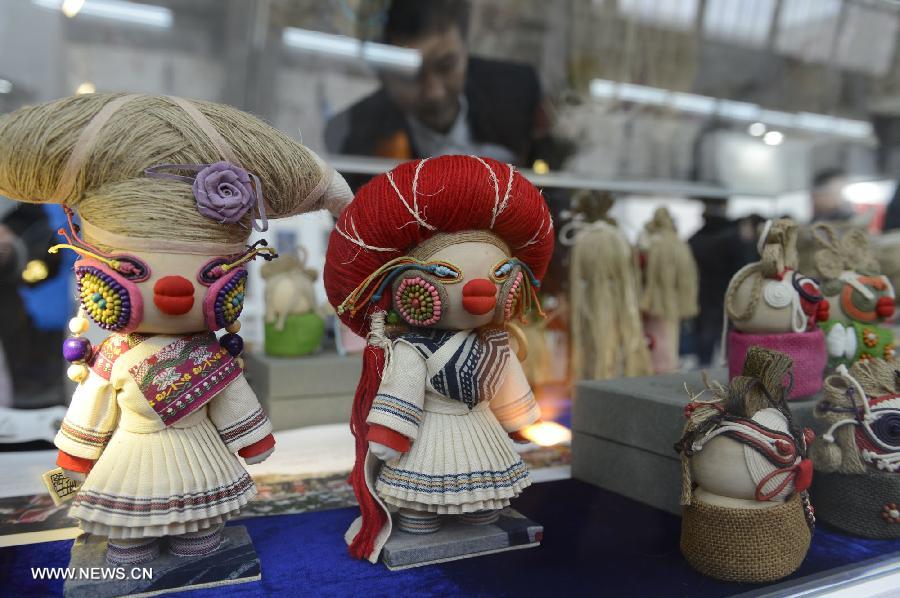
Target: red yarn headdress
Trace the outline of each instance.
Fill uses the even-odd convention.
[[[468,156],[445,156],[404,163],[387,173],[376,177],[362,187],[340,216],[331,235],[324,268],[324,284],[330,303],[337,308],[368,278],[390,261],[402,257],[436,233],[475,230],[490,231],[505,241],[513,256],[525,264],[538,281],[545,274],[554,246],[553,225],[546,203],[538,190],[511,166],[491,159]],[[367,416],[381,381],[385,358],[382,347],[370,343],[364,353],[362,374],[356,393],[350,427],[356,439],[356,462],[350,478],[361,509],[363,527],[350,546],[351,555],[365,559],[372,553],[374,541],[386,518],[366,486],[364,462],[367,451]],[[391,293],[386,293],[377,301],[360,307],[354,314],[348,310],[339,314],[342,321],[362,337],[370,333],[370,315],[390,309]]]

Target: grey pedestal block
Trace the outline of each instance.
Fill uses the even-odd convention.
[[[68,598],[111,598],[121,596],[152,596],[181,591],[245,583],[259,580],[261,576],[260,562],[245,526],[228,526],[223,531],[223,545],[212,554],[196,557],[176,557],[163,550],[159,557],[147,563],[114,568],[105,561],[107,542],[105,538],[87,534],[79,535],[72,548],[69,569],[92,573],[64,582],[64,596]]]
[[[296,358],[280,358],[248,353],[245,357],[245,375],[268,414],[276,431],[313,425],[349,422],[352,403],[361,371],[362,359],[360,355],[339,356],[335,353],[322,353],[314,355]]]
[[[540,544],[543,534],[543,527],[509,507],[501,512],[499,520],[492,524],[475,526],[464,524],[449,516],[441,516],[442,526],[438,531],[430,534],[412,534],[401,531],[395,526],[388,541],[382,549],[382,560],[389,570],[399,570],[507,551],[534,547]]]
[[[704,388],[700,371],[655,376],[583,382],[577,385],[573,409],[572,473],[574,477],[657,508],[680,514],[681,468],[680,459],[673,446],[680,439],[685,422],[684,408],[690,399],[684,389],[685,381],[695,394]],[[819,433],[813,419],[813,409],[820,396],[789,402],[795,423],[802,427],[811,427]],[[720,368],[709,371],[710,377],[723,383],[727,382],[727,370]]]

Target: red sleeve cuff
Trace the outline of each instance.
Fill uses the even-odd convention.
[[[57,457],[56,464],[63,469],[86,474],[90,471],[95,461],[70,455],[60,450]]]
[[[258,441],[239,450],[238,455],[245,459],[253,457],[263,453],[271,449],[275,446],[275,439],[272,433]]]
[[[411,442],[409,438],[391,429],[381,425],[375,424],[370,424],[366,439],[369,441],[376,442],[403,453],[408,452],[411,446]]]

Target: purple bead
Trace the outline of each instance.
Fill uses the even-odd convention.
[[[244,344],[242,338],[237,334],[231,333],[227,333],[220,338],[219,342],[233,357],[237,357],[242,353]]]
[[[91,353],[91,345],[88,339],[83,337],[73,337],[65,340],[63,344],[63,355],[67,362],[74,362],[87,360]]]

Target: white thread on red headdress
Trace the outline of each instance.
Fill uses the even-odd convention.
[[[492,218],[490,228],[493,229],[494,223],[498,214],[499,214],[498,207],[501,203],[498,178],[494,170],[481,158],[477,156],[469,156],[476,160],[484,166],[488,171],[495,193],[495,200],[492,212]]]
[[[545,238],[552,230],[552,217],[548,212],[547,220],[540,226],[532,237],[524,244],[515,249],[523,249],[531,245],[537,244]]]
[[[436,227],[427,223],[419,213],[417,201],[417,181],[420,170],[424,164],[428,159],[426,158],[418,163],[416,168],[412,185],[412,206],[402,194],[396,184],[390,171],[386,173],[387,178],[392,188],[393,188],[401,202],[407,210],[413,217],[415,222],[429,230],[436,231]]]
[[[354,236],[352,236],[342,229],[337,224],[335,227],[336,232],[352,243],[364,249],[380,252],[395,252],[400,250],[393,248],[387,248],[374,246],[366,244],[359,234],[352,216],[348,216],[349,225]]]

